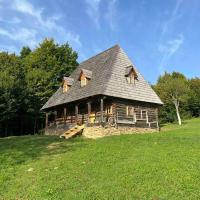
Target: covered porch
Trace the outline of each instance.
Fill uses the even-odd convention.
[[[104,125],[108,123],[111,124],[109,125],[114,124],[115,117],[114,106],[111,99],[107,97],[103,96],[99,97],[95,97],[86,99],[83,99],[79,101],[61,105],[54,108],[48,111],[46,111],[46,129],[50,126],[62,124],[76,125],[76,124],[80,125],[84,124],[87,126],[100,125]]]

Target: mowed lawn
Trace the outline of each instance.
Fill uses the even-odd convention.
[[[150,199],[156,200],[161,199],[200,199],[200,119],[192,119],[184,122],[183,126],[173,125],[166,125],[160,133],[137,135],[127,135],[115,136],[94,140],[80,138],[76,138],[69,140],[60,139],[57,137],[35,136],[12,137],[0,139],[0,200],[21,199],[25,200],[66,199]]]

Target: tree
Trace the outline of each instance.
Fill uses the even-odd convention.
[[[179,108],[181,103],[182,103],[186,102],[189,96],[190,88],[189,90],[188,82],[184,75],[181,74],[177,72],[173,72],[172,74],[164,72],[166,73],[164,75],[159,77],[158,81],[155,87],[155,89],[161,98],[164,103],[167,104],[173,103],[176,113],[179,125],[181,125],[182,121],[181,122],[180,110]]]
[[[46,39],[40,43],[38,47],[34,50],[24,59],[24,63],[26,71],[26,80],[27,88],[29,96],[29,102],[27,112],[33,117],[34,125],[34,132],[37,132],[38,121],[44,121],[43,116],[40,110],[41,108],[48,99],[55,91],[60,85],[62,79],[65,75],[69,76],[74,69],[75,69],[78,64],[77,60],[78,54],[70,47],[68,43],[61,45],[55,43],[53,39]]]
[[[23,47],[21,51],[20,52],[20,58],[22,58],[22,59],[26,57],[31,53],[31,49],[28,47]]]
[[[3,132],[7,135],[9,124],[14,123],[15,123],[17,118],[18,118],[19,114],[24,107],[23,105],[25,94],[24,96],[25,92],[24,86],[25,88],[24,79],[24,71],[21,65],[20,59],[14,54],[8,54],[7,52],[4,52],[0,53],[0,106],[0,124],[1,128],[3,126],[5,131]]]
[[[77,60],[78,54],[70,47],[68,43],[60,45],[55,43],[53,39],[46,39],[40,43],[36,49],[32,50],[28,47],[23,47],[19,56],[5,52],[0,53],[0,135],[3,136],[13,134],[30,134],[37,133],[42,126],[44,115],[40,110],[43,105],[60,85],[61,80],[64,75],[70,75],[73,69],[75,69],[78,64]]]
[[[192,116],[197,117],[199,117],[200,115],[200,78],[193,78],[189,80],[189,85],[191,92],[190,97],[188,103],[189,109],[192,115]]]

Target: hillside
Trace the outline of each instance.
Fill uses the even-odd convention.
[[[88,199],[200,199],[200,188],[199,184],[200,180],[200,119],[192,119],[184,122],[183,126],[173,125],[166,125],[160,133],[137,135],[127,135],[115,136],[94,140],[80,138],[76,138],[69,140],[60,139],[56,137],[38,136],[30,136],[12,137],[0,139],[0,200],[19,199]]]

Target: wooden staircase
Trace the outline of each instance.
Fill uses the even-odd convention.
[[[81,133],[80,132],[84,129],[84,125],[78,126],[80,125],[77,125],[67,131],[61,135],[60,134],[60,138],[63,138],[68,139],[77,135]]]

